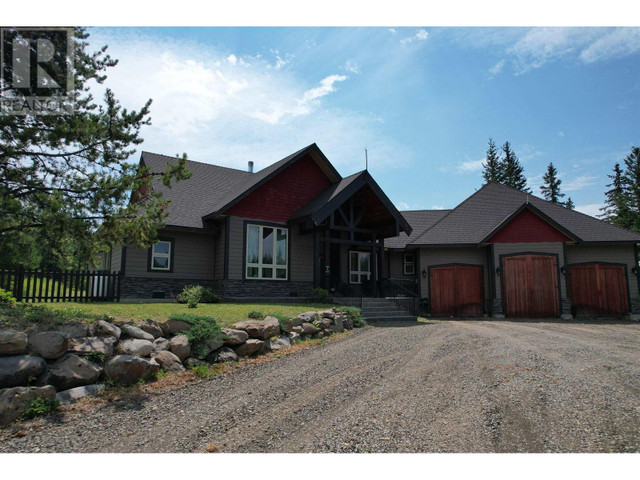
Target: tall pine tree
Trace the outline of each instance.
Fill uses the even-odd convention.
[[[625,193],[625,197],[627,201],[628,215],[627,228],[635,231],[640,232],[640,147],[632,147],[631,152],[624,160],[625,168],[622,177],[622,182]]]
[[[616,163],[613,169],[613,174],[607,176],[613,181],[606,186],[610,188],[605,193],[606,198],[604,207],[600,209],[603,212],[598,217],[612,224],[626,228],[631,227],[631,215],[628,198],[623,178],[623,173],[619,163]]]
[[[498,182],[503,182],[504,178],[504,168],[498,150],[494,141],[490,137],[488,145],[488,148],[486,152],[486,161],[482,164],[483,168],[483,173],[482,173],[485,184],[493,181]]]
[[[574,210],[575,206],[574,202],[572,201],[571,197],[568,197],[566,202],[565,202],[564,206],[570,210]]]
[[[527,181],[524,175],[524,168],[520,163],[515,153],[511,148],[510,142],[506,141],[502,148],[504,155],[503,163],[504,173],[504,178],[502,183],[506,185],[529,194],[530,190],[526,187]]]
[[[566,195],[560,192],[560,187],[562,180],[557,177],[557,171],[555,167],[552,162],[548,166],[546,174],[543,177],[544,185],[540,186],[540,189],[543,194],[545,199],[553,203],[560,203],[559,199]]]

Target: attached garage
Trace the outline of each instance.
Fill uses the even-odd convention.
[[[629,293],[628,289],[626,265],[603,263],[589,263],[568,265],[568,271],[572,312],[577,316],[593,316],[597,317],[616,316],[626,316],[629,311]]]
[[[560,302],[558,256],[550,254],[527,253],[510,255],[501,257],[501,271],[504,309],[506,317],[534,318],[555,317],[560,315]]]
[[[483,274],[481,266],[456,264],[452,265],[433,266],[429,267],[429,278],[431,309],[431,314],[435,316],[460,317],[483,316]]]

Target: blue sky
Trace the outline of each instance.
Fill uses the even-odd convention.
[[[364,147],[369,151],[369,171],[400,209],[452,208],[482,185],[480,168],[490,136],[499,144],[510,141],[521,161],[535,195],[548,162],[554,162],[563,181],[562,189],[584,213],[596,214],[603,201],[608,172],[640,142],[640,28],[147,28],[91,28],[92,47],[108,44],[110,53],[121,61],[105,82],[127,108],[138,108],[150,97],[152,126],[144,128],[142,149],[171,155],[186,152],[190,159],[245,169],[248,159],[263,167],[315,141],[344,176],[364,169]]]

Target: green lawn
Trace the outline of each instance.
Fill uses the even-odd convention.
[[[315,310],[325,310],[334,306],[329,304],[238,304],[234,303],[206,304],[198,304],[198,308],[192,309],[188,308],[186,304],[168,303],[46,303],[46,307],[64,313],[68,313],[73,317],[81,317],[85,315],[89,319],[102,315],[107,314],[119,320],[139,322],[147,318],[159,321],[166,321],[172,313],[188,313],[213,316],[222,325],[229,325],[236,322],[248,319],[249,312],[256,311],[260,312],[264,315],[275,315],[287,317],[292,317],[303,312]]]

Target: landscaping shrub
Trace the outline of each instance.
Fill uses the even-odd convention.
[[[327,303],[329,300],[329,292],[325,289],[319,287],[311,290],[311,292],[312,298],[314,303]]]
[[[192,328],[184,332],[189,341],[193,356],[200,359],[204,359],[209,352],[207,345],[210,343],[217,343],[222,341],[223,335],[221,328],[216,322],[214,317],[187,313],[171,314],[170,319],[180,320],[190,324]]]
[[[204,287],[200,285],[186,285],[183,289],[176,297],[175,301],[178,303],[186,304],[197,303],[220,303],[220,297],[214,291],[209,288]]]
[[[341,306],[336,309],[346,314],[349,319],[353,322],[354,327],[359,328],[363,327],[367,325],[364,319],[361,314],[361,310],[356,307],[351,307]]]
[[[221,369],[219,365],[194,365],[190,367],[198,377],[203,378],[207,378],[213,376],[219,375],[221,373]]]
[[[57,400],[53,399],[49,399],[39,396],[38,396],[31,401],[29,407],[25,411],[21,418],[23,420],[31,419],[40,416],[46,415],[58,408],[61,403]]]
[[[0,303],[2,304],[15,305],[16,303],[16,299],[12,296],[12,292],[5,290],[0,288]]]
[[[248,313],[248,318],[258,320],[260,320],[264,319],[264,315],[259,311],[252,311]]]

